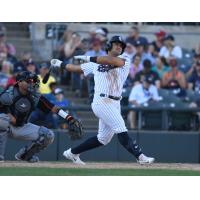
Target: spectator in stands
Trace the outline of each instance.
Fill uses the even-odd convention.
[[[15,64],[17,61],[16,57],[12,56],[14,55],[9,54],[7,47],[5,43],[0,43],[0,62],[1,64],[3,60],[7,60],[11,62],[13,64]]]
[[[172,89],[178,92],[176,92],[178,96],[185,96],[186,92],[185,91],[187,87],[187,82],[184,74],[179,69],[178,71],[177,65],[177,61],[175,57],[170,57],[169,60],[170,71],[165,73],[164,74],[162,78],[162,87],[168,89]]]
[[[97,38],[93,40],[92,45],[92,49],[87,51],[85,54],[86,55],[95,57],[93,56],[102,56],[106,55],[106,53],[102,48],[102,41],[101,43],[100,39],[97,39]]]
[[[82,90],[81,85],[81,77],[83,76],[77,73],[70,73],[71,80],[72,91],[73,90],[77,93],[75,94],[80,94],[81,88]],[[85,54],[85,48],[83,43],[82,42],[80,35],[78,33],[74,33],[76,36],[78,40],[78,38],[80,39],[80,43],[79,44],[75,49],[72,55],[72,57],[77,55],[81,55]],[[77,61],[78,60],[70,59],[69,62],[71,62],[75,64]],[[67,73],[70,74],[65,70],[64,70],[64,74],[65,72],[67,77]],[[64,83],[63,80],[62,83]]]
[[[49,87],[51,91],[50,93],[43,95],[52,103],[54,103],[56,101],[55,94],[55,90],[57,87],[57,83],[55,82],[51,82],[49,85]]]
[[[54,92],[55,96],[55,99],[54,104],[59,107],[63,109],[64,108],[68,107],[70,105],[70,101],[65,98],[64,95],[64,91],[60,88],[55,88]]]
[[[26,67],[27,63],[32,61],[32,57],[30,52],[23,52],[21,55],[21,59],[14,65],[14,69],[18,67],[21,67],[22,71],[26,71]]]
[[[131,91],[129,98],[129,103],[131,106],[132,107],[136,107],[144,105],[151,101],[159,101],[160,99],[159,94],[158,96],[158,91],[155,85],[154,84],[154,80],[152,76],[150,75],[146,75],[142,83],[140,83],[134,86]],[[135,111],[130,111],[129,114],[129,118],[130,128],[135,129],[136,127],[136,115]]]
[[[156,61],[156,59],[158,56],[155,50],[155,48],[153,44],[151,43],[149,43],[146,47],[146,56],[147,60],[149,58],[151,61],[152,65],[155,65]]]
[[[6,35],[6,28],[1,26],[0,31],[0,44],[5,44],[7,49],[8,54],[15,57],[16,53],[16,49],[14,45],[10,43],[7,42]]]
[[[149,52],[148,51],[148,47],[149,49],[148,42],[146,45],[143,41],[137,40],[136,40],[134,45],[136,49],[136,53],[140,55],[141,57],[141,61],[143,64],[143,61],[147,59],[151,61],[151,64],[154,64],[155,63],[155,59],[153,55]]]
[[[49,71],[49,65],[46,63],[41,63],[40,66],[40,70],[39,70],[40,72],[38,76],[40,81],[39,92],[42,94],[47,94],[51,92],[50,87],[49,87],[52,82],[56,82],[56,80],[51,74],[50,76],[47,82],[47,83],[44,84],[42,81],[44,77]]]
[[[7,59],[7,55],[4,51],[0,50],[0,65],[2,65],[3,61],[6,61]]]
[[[143,70],[143,65],[141,63],[141,56],[138,54],[137,54],[133,57],[132,62],[130,67],[130,71],[126,81],[124,85],[126,85],[123,87],[131,87],[133,86],[135,81],[135,77],[136,73],[137,73]]]
[[[180,47],[176,45],[175,44],[175,39],[173,35],[167,35],[165,38],[164,42],[164,46],[160,49],[159,55],[162,56],[163,56],[167,59],[171,58],[169,57],[174,57],[178,59],[181,59],[182,57],[182,51],[181,47]]]
[[[194,56],[194,63],[198,62],[199,60],[200,62],[200,53],[195,53]]]
[[[96,34],[95,39],[99,39],[101,41],[102,49],[105,50],[107,41],[108,40],[107,36],[109,32],[107,28],[103,27],[98,28],[95,32]]]
[[[86,38],[89,43],[92,44],[92,43],[96,38],[96,32],[97,28],[93,26],[93,27],[90,28],[88,34],[89,34],[87,38]]]
[[[157,39],[153,41],[152,44],[153,45],[157,56],[159,55],[160,50],[164,45],[164,39],[166,35],[166,32],[164,30],[160,30],[155,33],[156,38]]]
[[[11,62],[7,61],[3,61],[0,72],[0,87],[2,88],[6,88],[7,86],[8,79],[11,77],[13,69],[13,66]]]
[[[132,60],[136,52],[134,45],[133,45],[130,43],[126,43],[126,47],[125,50],[123,54],[129,57],[130,59],[131,60]]]
[[[195,70],[196,66],[196,63],[200,62],[200,53],[195,53],[194,51],[193,62],[189,70],[187,71],[185,75],[186,75],[187,80],[188,80]]]
[[[162,79],[164,73],[168,72],[170,69],[166,60],[165,57],[159,57],[161,56],[157,57],[156,61],[156,65],[152,67],[152,71],[154,71],[158,73],[160,79]]]
[[[151,69],[152,67],[150,60],[146,59],[145,61],[144,59],[143,66],[143,70],[139,71],[141,72],[136,73],[135,78],[135,84],[142,83],[146,75],[152,76],[154,83],[158,89],[159,87],[160,89],[160,79],[158,73],[154,71]]]
[[[188,89],[195,90],[193,91],[200,92],[200,61],[199,61],[195,64],[194,69],[191,75],[188,80]]]
[[[69,105],[70,107],[70,103],[71,104],[69,100],[64,97],[64,91],[60,88],[55,88],[55,92],[54,90],[55,95],[55,99],[54,104],[60,108],[61,108],[66,111],[68,112],[70,111],[66,110]],[[56,122],[58,125],[58,127],[65,129],[69,126],[67,124],[66,122],[55,115],[53,113],[53,117]],[[74,112],[73,114],[75,114]]]
[[[198,43],[193,50],[195,56],[196,55],[200,55],[200,43]]]
[[[67,30],[69,31],[65,32],[63,38],[63,42],[64,42],[62,46],[60,46],[60,59],[65,62],[67,63],[69,62],[69,58],[70,60],[74,55],[75,50],[81,45],[81,38],[79,34],[75,32],[70,31],[72,30]]]
[[[144,37],[140,36],[139,29],[138,27],[134,26],[132,27],[131,28],[129,34],[129,35],[126,39],[126,43],[131,43],[129,44],[135,45],[136,41],[141,41],[139,42],[145,45],[148,44],[148,40]]]
[[[13,73],[11,77],[10,76],[7,82],[7,87],[13,86],[16,82],[16,78],[19,73],[23,71],[22,70],[21,66],[19,66],[13,70]]]
[[[37,68],[36,64],[32,61],[30,61],[26,64],[25,68],[26,66],[26,70],[32,73],[38,74]]]
[[[65,34],[64,39],[64,43],[61,47],[60,50],[60,58],[64,63],[68,64],[73,62],[73,56],[78,55],[84,54],[86,52],[83,52],[83,46],[81,38],[79,34],[75,32],[68,30]],[[66,70],[62,70],[61,73],[61,83],[67,85],[65,84],[69,84],[69,80],[71,79],[71,73],[67,72]],[[74,75],[73,80],[74,78],[74,77],[79,79],[79,75]]]
[[[72,37],[73,31],[71,30],[66,29],[63,34],[59,41],[58,42],[57,46],[58,54],[59,54],[58,56],[60,60],[64,61],[65,57],[64,50],[65,44],[69,42],[70,41]]]

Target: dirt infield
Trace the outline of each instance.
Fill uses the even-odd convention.
[[[191,170],[200,171],[200,164],[192,164],[172,163],[155,163],[151,165],[146,166],[142,166],[136,163],[118,162],[98,162],[100,163],[94,162],[89,162],[85,164],[87,165],[76,165],[72,163],[66,162],[48,162],[30,163],[11,161],[5,161],[7,162],[0,163],[0,168],[3,167],[34,167],[38,168],[42,167],[55,168],[77,168],[96,169],[148,169],[166,169]]]

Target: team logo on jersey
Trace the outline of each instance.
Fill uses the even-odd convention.
[[[99,65],[97,70],[100,72],[107,72],[115,68],[114,66],[110,65]]]

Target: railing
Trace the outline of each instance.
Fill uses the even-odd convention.
[[[200,108],[194,108],[184,107],[180,107],[169,104],[164,104],[164,103],[160,105],[152,104],[151,104],[144,106],[137,107],[123,106],[121,107],[121,111],[127,113],[132,110],[138,113],[138,119],[137,128],[138,130],[142,130],[143,125],[145,116],[145,112],[146,113],[160,112],[161,122],[161,126],[160,124],[161,130],[168,130],[170,129],[170,125],[171,115],[175,113],[186,114],[191,114],[191,130],[195,130],[198,128],[199,124],[196,122],[197,112],[200,112]],[[82,105],[80,106],[71,106],[66,108],[67,110],[72,111],[90,111],[91,109],[92,108],[88,105]]]

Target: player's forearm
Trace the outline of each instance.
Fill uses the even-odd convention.
[[[100,56],[96,58],[96,63],[106,65],[110,65],[118,67],[120,67],[124,66],[125,62],[123,59],[117,57],[107,56]],[[92,61],[92,56],[90,60]]]
[[[80,73],[84,73],[83,72],[81,68],[80,65],[69,64],[68,63],[65,67],[66,70],[70,72]]]

